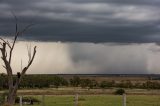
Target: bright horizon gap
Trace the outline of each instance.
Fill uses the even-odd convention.
[[[160,65],[159,61],[160,57],[160,46],[154,43],[129,44],[124,44],[120,45],[119,43],[77,43],[73,42],[69,43],[59,42],[42,42],[24,41],[20,41],[16,44],[13,57],[12,66],[14,66],[13,71],[15,73],[20,70],[21,64],[21,58],[22,60],[22,67],[23,65],[24,67],[28,60],[27,49],[27,45],[35,46],[36,44],[37,48],[37,54],[33,63],[29,69],[27,73],[30,74],[160,74],[159,69],[160,71]],[[5,72],[2,66],[2,64],[0,68],[3,72]],[[2,62],[0,63],[3,64]]]

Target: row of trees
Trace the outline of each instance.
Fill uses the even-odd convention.
[[[60,86],[68,86],[68,81],[61,77],[56,76],[44,75],[25,75],[21,81],[23,83],[20,83],[19,88],[47,88],[53,86],[51,87],[56,87],[56,88]],[[1,74],[0,77],[0,89],[7,89],[8,87],[7,79],[8,81],[7,75]],[[15,75],[13,78],[13,80],[16,80],[17,76]]]
[[[114,81],[103,81],[100,83],[100,87],[103,88],[115,87],[122,88],[130,88],[133,89],[131,88],[145,89],[160,89],[160,82],[156,81],[152,81],[140,82],[136,82],[134,83],[129,80],[125,81],[122,81],[117,83]]]
[[[95,80],[87,79],[83,79],[77,76],[75,76],[68,80],[64,78],[59,76],[45,75],[26,75],[22,80],[22,82],[19,87],[23,89],[24,88],[44,88],[53,87],[58,88],[60,86],[66,86],[79,87],[91,89],[96,88],[101,88],[103,89],[112,87],[123,88],[133,88],[150,89],[160,89],[160,82],[156,81],[147,81],[142,83],[138,82],[136,82],[134,83],[128,80],[126,81],[117,82],[113,80],[114,81],[104,81],[98,82]],[[0,77],[0,89],[7,89],[8,87],[7,80],[7,75],[3,74],[1,74]],[[16,80],[16,76],[13,76],[14,80]]]
[[[96,80],[84,79],[80,79],[80,78],[76,76],[71,79],[70,80],[70,85],[76,87],[81,86],[83,88],[87,88],[85,87],[92,88],[102,88],[102,89],[114,87],[119,88],[132,88],[130,89],[134,88],[147,89],[160,89],[160,82],[156,81],[152,81],[140,82],[135,82],[135,83],[130,81],[130,80],[123,81],[117,82],[113,80],[111,81],[105,81],[97,82]]]

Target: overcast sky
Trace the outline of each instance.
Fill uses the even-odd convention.
[[[159,73],[160,69],[158,60],[160,57],[159,49],[160,35],[160,0],[24,0],[0,0],[0,36],[5,37],[11,37],[15,30],[15,21],[12,12],[17,16],[18,20],[19,29],[23,29],[27,25],[32,23],[36,24],[32,28],[27,31],[21,38],[22,41],[17,44],[17,48],[15,52],[21,54],[21,52],[26,52],[19,46],[22,45],[26,46],[26,42],[39,46],[39,51],[37,54],[37,58],[31,68],[31,69],[35,71],[30,71],[30,73],[138,73]],[[43,67],[38,67],[43,63],[44,57],[46,61]],[[14,64],[16,66],[19,64],[18,59]],[[48,52],[48,57],[44,56],[44,52],[46,55]],[[26,60],[25,55],[21,56],[25,58],[24,61]],[[18,66],[17,68],[14,70],[18,70]]]

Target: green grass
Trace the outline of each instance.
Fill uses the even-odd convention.
[[[128,106],[160,106],[160,96],[153,95],[155,96],[151,95],[142,95],[140,96],[128,96],[127,98],[127,102]]]
[[[79,106],[122,106],[122,96],[114,95],[81,95],[83,96],[79,96]],[[160,96],[159,96],[153,95],[155,96],[147,95],[127,95],[127,106],[160,106]],[[74,106],[74,96],[66,95],[63,95],[59,96],[45,96],[45,103],[46,105],[44,106]],[[34,96],[40,100],[43,98],[40,96]],[[32,106],[41,106],[41,104],[34,105]],[[22,105],[25,106],[29,106],[27,105]],[[18,106],[20,105],[15,105]]]

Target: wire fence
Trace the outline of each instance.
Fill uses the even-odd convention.
[[[35,95],[29,96],[31,95],[25,96],[19,96],[19,102],[14,105],[16,106],[30,106],[28,105],[37,106],[160,106],[160,96],[158,95],[81,95],[75,94],[77,95]],[[26,96],[27,97],[32,97],[33,101],[25,101]],[[34,100],[38,100],[40,102],[35,102]],[[24,101],[23,99],[24,97]]]
[[[74,95],[20,95],[16,98],[15,105],[13,106],[30,106],[28,105],[35,106],[160,106],[160,95],[82,95],[76,94]],[[0,101],[1,103],[1,99]],[[1,104],[0,106],[2,106]]]

